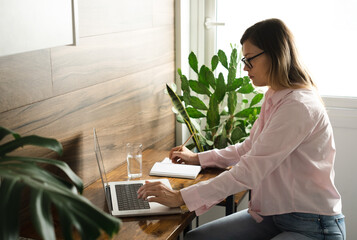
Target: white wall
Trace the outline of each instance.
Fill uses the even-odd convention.
[[[336,173],[335,183],[342,197],[342,210],[346,218],[346,227],[348,239],[357,239],[357,230],[355,226],[357,226],[357,213],[356,209],[357,189],[354,177],[357,176],[357,164],[355,156],[356,144],[357,129],[337,127],[334,128],[337,152],[336,161],[335,167]]]
[[[336,155],[335,170],[336,172],[335,183],[342,197],[342,210],[346,218],[346,227],[348,239],[357,239],[357,217],[356,204],[355,202],[357,198],[357,188],[354,177],[357,176],[357,162],[355,157],[357,148],[356,140],[357,134],[357,98],[347,100],[340,98],[330,98],[328,99],[324,99],[330,120],[333,127],[336,145]]]

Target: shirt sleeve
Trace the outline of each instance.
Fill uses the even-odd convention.
[[[228,146],[224,149],[215,149],[203,152],[198,154],[200,164],[203,168],[210,167],[227,168],[227,167],[236,165],[240,161],[240,157],[247,153],[251,148],[252,144],[250,138],[253,136],[255,128],[257,127],[258,121],[256,121],[253,126],[251,130],[251,135],[242,142],[244,143],[240,143],[233,145]]]
[[[253,189],[256,187],[285,160],[290,153],[296,149],[312,130],[315,123],[314,118],[310,113],[306,106],[300,102],[295,100],[290,100],[280,106],[272,116],[270,120],[254,141],[254,143],[249,151],[240,157],[240,161],[230,170],[224,172],[215,178],[197,184],[181,190],[182,197],[187,206],[190,211],[196,211],[196,215],[203,213],[229,195],[249,189]]]

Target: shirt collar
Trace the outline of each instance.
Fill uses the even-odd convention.
[[[289,89],[289,88],[281,90],[276,91],[270,88],[269,88],[267,92],[266,93],[267,101],[270,106],[272,105],[276,105],[280,100],[284,98],[284,97],[294,91],[292,90],[294,89]]]

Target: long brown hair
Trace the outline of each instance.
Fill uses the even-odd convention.
[[[287,88],[310,88],[308,89],[316,88],[316,86],[305,68],[304,68],[299,60],[298,52],[296,48],[293,35],[284,23],[284,22],[278,19],[268,19],[257,23],[247,29],[243,35],[240,41],[241,44],[248,40],[253,44],[263,50],[271,59],[271,65],[269,71],[269,76],[268,83],[271,88],[275,90],[279,90]]]

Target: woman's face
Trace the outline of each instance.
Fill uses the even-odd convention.
[[[267,86],[268,84],[268,72],[271,62],[269,61],[271,61],[269,57],[266,53],[264,53],[258,56],[257,55],[263,52],[263,50],[254,45],[248,40],[246,40],[243,44],[242,49],[244,58],[249,61],[249,62],[252,67],[250,67],[245,64],[244,68],[243,69],[248,72],[248,76],[252,81],[255,86]],[[253,57],[255,58],[250,60],[249,59]]]

